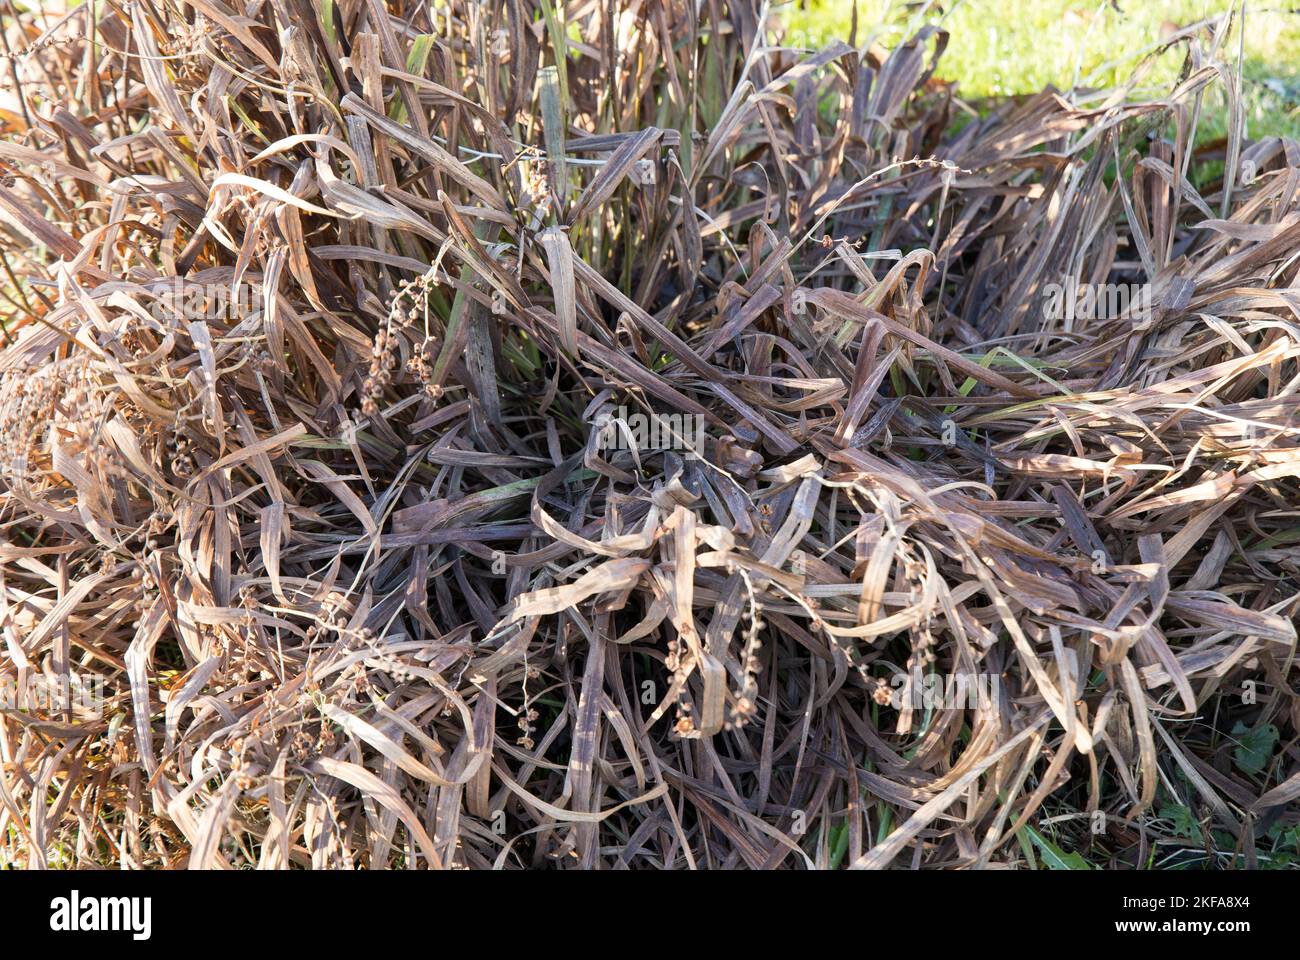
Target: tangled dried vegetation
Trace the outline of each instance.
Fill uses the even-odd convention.
[[[1187,56],[1181,84],[1159,102],[1118,91],[1047,92],[976,115],[931,74],[947,38],[931,26],[890,52],[857,35],[818,53],[782,47],[769,11],[746,0],[591,2],[105,0],[58,17],[5,16],[6,134],[1,142],[5,341],[0,357],[0,621],[5,676],[103,676],[100,708],[3,709],[0,841],[6,860],[28,866],[765,868],[1026,866],[1035,852],[1075,847],[1096,863],[1148,863],[1157,792],[1181,802],[1248,864],[1268,825],[1293,822],[1300,789],[1294,624],[1298,587],[1300,146],[1243,139],[1224,23],[1170,38]],[[1068,318],[1046,309],[1048,284],[1149,283],[1150,310]],[[615,442],[651,413],[703,428],[700,445],[636,450]],[[1251,776],[1231,763],[1234,725],[1279,729],[1275,749]],[[918,678],[992,679],[994,695],[915,706]],[[1193,148],[1204,103],[1224,95],[1238,135]]]

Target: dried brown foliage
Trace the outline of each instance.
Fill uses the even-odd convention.
[[[1133,103],[1124,91],[1038,95],[971,119],[931,72],[946,37],[928,28],[897,50],[842,44],[816,54],[782,48],[765,11],[743,0],[594,3],[337,3],[109,0],[93,25],[82,6],[57,20],[3,15],[10,81],[24,108],[0,113],[6,342],[0,355],[0,664],[6,677],[104,675],[103,711],[5,709],[0,725],[0,845],[22,865],[410,867],[947,867],[1025,864],[1024,825],[1070,810],[1059,841],[1115,863],[1147,862],[1146,819],[1164,788],[1252,858],[1257,834],[1300,797],[1296,671],[1300,150],[1280,139],[1192,147],[1203,97],[1237,88],[1215,40],[1188,32],[1185,78],[1164,102]],[[1150,309],[1070,318],[1047,309],[1051,284],[1149,283]],[[704,427],[699,449],[629,449],[606,442],[651,413]],[[912,708],[915,676],[992,681],[997,696]],[[1277,748],[1253,774],[1232,765],[1234,723],[1279,728]],[[212,310],[221,290],[242,295],[251,309]]]

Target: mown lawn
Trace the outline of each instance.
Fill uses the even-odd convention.
[[[889,46],[925,22],[941,24],[951,36],[936,75],[959,83],[959,94],[970,101],[1001,95],[1035,93],[1050,84],[1063,90],[1075,86],[1110,86],[1127,82],[1140,60],[1156,51],[1169,32],[1219,15],[1236,5],[1226,0],[971,0],[955,3],[903,3],[898,0],[858,0],[858,44],[870,37]],[[1244,36],[1235,23],[1223,46],[1235,60],[1239,47],[1243,69],[1248,136],[1281,135],[1300,137],[1300,10],[1290,11],[1283,2],[1246,4]],[[788,41],[813,47],[850,34],[853,0],[797,0],[774,8],[774,14],[788,26]],[[1185,45],[1157,55],[1134,92],[1159,97],[1183,66]],[[1215,138],[1224,132],[1226,116],[1222,97],[1207,104],[1198,139]]]

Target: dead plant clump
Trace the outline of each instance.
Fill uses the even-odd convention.
[[[1180,84],[1161,100],[1126,90],[1044,92],[977,115],[931,76],[947,35],[927,25],[894,51],[878,47],[861,21],[848,41],[814,53],[783,46],[775,14],[746,0],[650,3],[112,0],[56,15],[4,13],[0,401],[0,664],[10,691],[96,683],[94,697],[5,701],[0,728],[0,855],[18,866],[759,868],[1149,865],[1185,848],[1217,864],[1263,865],[1270,829],[1297,823],[1300,709],[1296,686],[1300,447],[1300,146],[1286,139],[1246,140],[1226,20],[1169,37],[1187,56]],[[1201,111],[1225,101],[1235,135],[1194,148]],[[1163,818],[1171,804],[1204,830],[1185,841]]]

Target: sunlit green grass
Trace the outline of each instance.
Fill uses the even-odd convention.
[[[1221,14],[1234,5],[1228,0],[1030,0],[969,0],[957,3],[903,3],[898,0],[858,0],[858,46],[871,39],[890,47],[925,22],[939,24],[951,34],[936,76],[958,82],[958,94],[968,100],[1036,92],[1051,84],[1059,89],[1122,85],[1132,81],[1136,65],[1157,49],[1168,32]],[[1240,48],[1243,67],[1247,133],[1252,138],[1273,134],[1300,138],[1300,12],[1288,12],[1286,2],[1246,3],[1244,36],[1235,25],[1220,49],[1222,58],[1235,63]],[[787,42],[818,48],[833,39],[848,39],[853,0],[795,0],[773,7],[773,14],[787,29]],[[1178,45],[1159,56],[1139,78],[1134,96],[1157,97],[1168,91],[1183,65],[1186,45]],[[1226,122],[1223,99],[1217,92],[1207,101],[1199,139],[1222,135]]]

